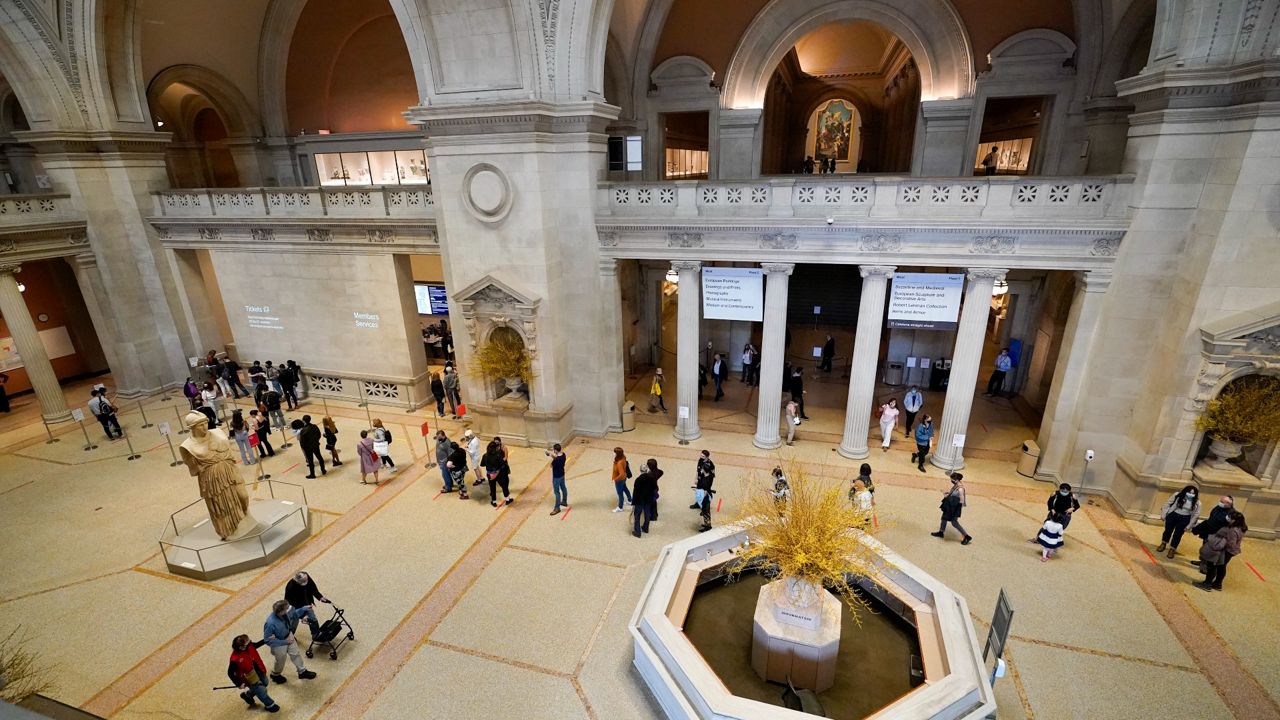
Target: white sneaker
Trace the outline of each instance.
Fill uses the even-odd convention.
[[[623,509],[621,508],[615,508],[611,511],[614,513],[624,512],[623,511]]]

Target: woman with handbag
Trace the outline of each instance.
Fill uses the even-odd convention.
[[[966,545],[970,544],[972,538],[958,521],[962,514],[963,508],[967,505],[965,489],[962,483],[963,475],[957,471],[951,475],[952,486],[944,495],[940,506],[941,512],[941,519],[939,531],[930,534],[935,537],[943,538],[948,523],[954,526],[963,536],[961,544]]]
[[[343,465],[339,458],[339,452],[336,447],[338,430],[334,421],[329,415],[322,419],[323,432],[323,436],[326,442],[326,449],[330,452],[332,465],[335,467]]]
[[[380,457],[383,466],[395,469],[395,464],[389,455],[389,446],[392,441],[392,436],[390,431],[384,427],[382,421],[378,418],[372,419],[372,433],[374,441],[374,449]]]
[[[366,485],[366,477],[371,473],[374,478],[374,485],[379,483],[379,471],[381,467],[380,458],[374,447],[375,442],[373,438],[370,439],[368,430],[360,430],[361,439],[357,445],[356,451],[360,461],[361,483]]]
[[[667,413],[663,396],[664,384],[665,380],[662,368],[657,368],[651,383],[648,412],[655,414],[660,407],[663,413]]]
[[[1159,545],[1156,550],[1157,554],[1167,549],[1167,557],[1172,559],[1175,555],[1185,530],[1198,522],[1201,509],[1197,488],[1193,485],[1188,485],[1171,497],[1162,508],[1161,515],[1165,527]]]
[[[1221,591],[1227,565],[1232,558],[1240,554],[1243,537],[1248,528],[1242,513],[1233,510],[1227,517],[1227,524],[1208,538],[1200,550],[1201,570],[1206,576],[1204,580],[1192,584],[1205,591],[1216,590]]]
[[[242,414],[242,410],[236,409],[232,414],[230,425],[231,431],[238,448],[244,465],[252,465],[256,463],[251,445],[249,441],[250,429]]]

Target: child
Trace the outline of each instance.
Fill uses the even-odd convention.
[[[1063,543],[1063,526],[1060,513],[1052,510],[1043,525],[1037,538],[1037,542],[1042,546],[1042,563],[1054,556]]]

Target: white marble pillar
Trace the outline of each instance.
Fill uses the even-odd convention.
[[[893,277],[894,266],[869,265],[859,267],[862,283],[858,322],[853,353],[843,436],[838,452],[846,458],[859,459],[869,456],[868,438],[871,409],[874,399],[877,367],[884,316],[888,280]]]
[[[758,448],[771,449],[781,445],[779,423],[780,419],[789,279],[795,265],[788,263],[766,263],[762,265],[766,275],[766,283],[762,345],[759,360],[759,381],[757,429],[753,442]]]
[[[953,354],[951,372],[941,420],[935,439],[935,448],[930,462],[945,470],[957,470],[963,467],[963,447],[956,447],[956,436],[966,435],[980,367],[986,326],[991,307],[991,294],[995,281],[1005,278],[1007,269],[975,268],[967,272],[968,279]]]
[[[1111,282],[1112,275],[1110,271],[1077,272],[1075,291],[1064,332],[1038,439],[1041,451],[1037,478],[1057,483],[1062,481],[1078,430],[1079,415],[1092,346],[1101,314],[1105,293]]]
[[[675,437],[679,440],[692,441],[700,437],[701,433],[698,421],[698,389],[700,294],[699,290],[701,261],[672,261],[672,267],[678,274],[677,378],[677,406],[669,409],[676,414]],[[680,417],[687,411],[688,418]]]
[[[618,261],[614,258],[599,258],[601,308],[601,327],[605,341],[602,346],[603,369],[601,374],[602,384],[600,396],[602,403],[601,413],[607,424],[607,431],[617,432],[622,430],[621,406],[625,399],[625,388],[624,381],[625,371],[624,334],[622,324],[622,299],[618,273]]]
[[[50,423],[70,420],[71,415],[57,377],[19,288],[15,275],[20,272],[20,266],[13,264],[0,264],[0,310],[20,356],[25,371],[40,405],[43,419]]]

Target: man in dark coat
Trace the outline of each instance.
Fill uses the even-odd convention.
[[[632,491],[633,509],[633,536],[638,538],[649,531],[650,521],[656,519],[656,505],[658,493],[658,480],[663,472],[657,468],[656,460],[650,458],[646,463],[646,469],[635,480]]]
[[[297,436],[300,447],[304,455],[309,470],[308,479],[315,479],[315,463],[319,464],[322,475],[327,475],[327,470],[325,466],[320,446],[322,432],[319,427],[312,423],[310,415],[304,415],[300,421],[295,420],[292,427],[298,431]]]

